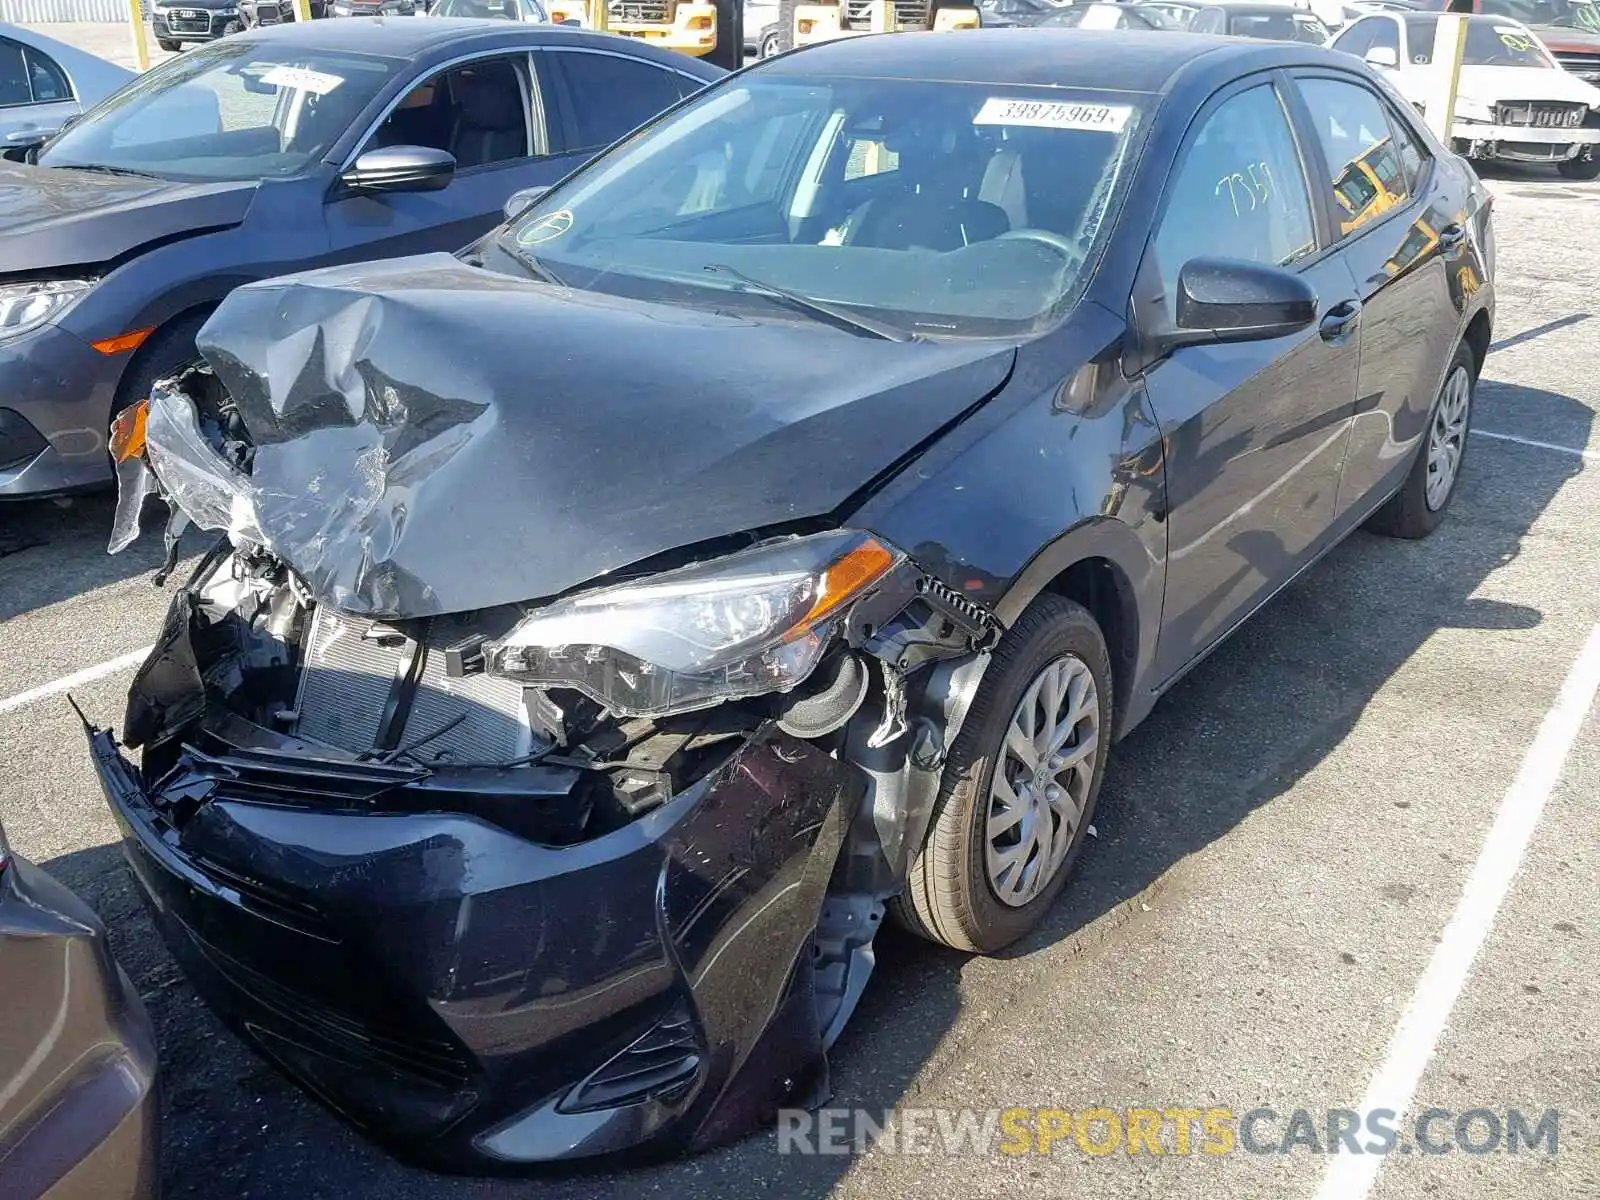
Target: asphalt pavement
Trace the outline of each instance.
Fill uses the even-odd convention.
[[[1559,1113],[1559,1144],[1473,1155],[1456,1143],[1435,1154],[1404,1132],[1369,1184],[1373,1197],[1600,1198],[1600,719],[1584,690],[1600,649],[1600,189],[1529,170],[1492,176],[1500,250],[1499,314],[1459,496],[1442,530],[1421,544],[1357,534],[1269,606],[1173,693],[1113,757],[1092,838],[1071,884],[1042,931],[998,959],[965,958],[886,933],[867,998],[833,1054],[835,1107],[883,1110],[1049,1108],[1259,1109],[1252,1149],[1215,1154],[1087,1153],[1070,1134],[1048,1153],[910,1153],[882,1138],[862,1155],[783,1155],[772,1132],[669,1166],[505,1182],[438,1177],[398,1165],[303,1096],[227,1034],[197,1000],[160,945],[131,887],[73,715],[54,681],[88,670],[72,694],[94,720],[118,725],[130,669],[107,667],[152,641],[169,596],[152,585],[158,537],[114,558],[104,554],[109,499],[0,506],[0,817],[17,849],[44,865],[96,907],[158,1026],[164,1065],[165,1177],[170,1197],[502,1198],[743,1197],[763,1190],[794,1197],[1010,1196],[1359,1197],[1328,1155],[1290,1138],[1296,1110],[1356,1109],[1418,1072],[1410,1111],[1469,1113]]]

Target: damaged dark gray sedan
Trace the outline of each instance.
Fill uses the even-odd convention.
[[[622,1152],[672,1152],[720,1142],[827,1094],[826,1053],[864,988],[887,914],[936,942],[980,953],[1010,945],[1042,920],[1082,847],[1111,746],[1216,642],[1358,525],[1416,538],[1436,528],[1454,494],[1492,317],[1493,240],[1486,193],[1360,62],[1307,46],[1061,30],[854,38],[780,57],[725,80],[604,155],[467,251],[296,275],[235,290],[198,335],[204,360],[122,417],[112,435],[123,493],[114,544],[127,543],[152,492],[173,505],[169,539],[190,522],[225,534],[176,596],[157,647],[133,686],[121,739],[90,729],[93,758],[162,931],[202,994],[235,1029],[310,1091],[403,1157],[450,1169],[493,1171]],[[1388,193],[1363,209],[1339,181],[1382,152]]]

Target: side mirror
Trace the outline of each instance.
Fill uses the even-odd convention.
[[[1141,362],[1153,362],[1181,346],[1203,346],[1217,342],[1265,341],[1301,331],[1317,319],[1317,294],[1301,277],[1281,268],[1227,258],[1194,258],[1178,271],[1178,295],[1173,302],[1175,325],[1163,321],[1157,328],[1141,331]]]
[[[342,183],[352,192],[373,193],[400,193],[437,191],[449,186],[456,169],[456,160],[447,152],[429,147],[411,146],[394,146],[367,151],[341,176]]]
[[[1265,340],[1297,333],[1317,321],[1317,294],[1302,277],[1281,268],[1233,259],[1199,258],[1188,261],[1179,273],[1176,302],[1176,328],[1166,340],[1168,345]]]
[[[1377,69],[1396,69],[1398,65],[1398,54],[1392,47],[1374,46],[1365,53],[1365,63]]]
[[[540,185],[517,190],[512,193],[503,206],[504,219],[508,222],[514,220],[531,207],[550,190],[549,185]]]

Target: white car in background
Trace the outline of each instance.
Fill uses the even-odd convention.
[[[1526,26],[1505,16],[1467,16],[1466,40],[1451,131],[1453,149],[1472,159],[1555,164],[1566,178],[1587,180],[1600,176],[1600,90],[1559,67],[1538,37]],[[1433,50],[1440,14],[1419,12],[1373,13],[1352,23],[1330,41],[1331,48],[1359,56],[1386,75],[1406,99],[1421,107],[1434,77]]]
[[[38,144],[59,130],[65,122],[98,103],[134,77],[134,72],[50,38],[12,24],[0,24],[0,150]]]

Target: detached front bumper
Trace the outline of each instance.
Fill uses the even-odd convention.
[[[48,494],[108,484],[112,478],[106,443],[112,405],[126,355],[104,356],[71,333],[50,325],[0,347],[0,499]]]
[[[124,837],[124,853],[168,944],[200,992],[232,1028],[315,1095],[399,1156],[441,1168],[485,1172],[631,1150],[666,1152],[714,1144],[770,1120],[776,1107],[820,1099],[827,1071],[812,993],[810,934],[862,785],[835,757],[771,729],[753,736],[725,765],[642,819],[585,844],[544,847],[476,816],[441,810],[419,795],[412,811],[362,812],[362,771],[370,794],[388,768],[343,763],[337,779],[319,775],[315,762],[252,751],[223,757],[191,753],[149,789],[106,731],[89,730],[91,757]]]
[[[1471,122],[1455,121],[1452,132],[1456,150],[1468,158],[1526,162],[1561,162],[1595,152],[1595,147],[1600,144],[1600,128],[1541,128],[1529,126],[1503,126]]]

